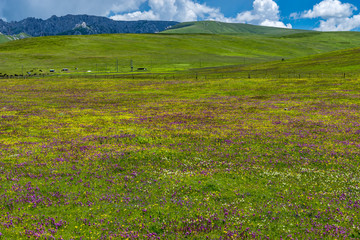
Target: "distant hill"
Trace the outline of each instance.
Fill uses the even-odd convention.
[[[278,61],[258,64],[254,66],[245,67],[244,70],[254,70],[258,71],[261,70],[269,72],[269,73],[274,72],[291,73],[295,71],[298,73],[359,73],[360,65],[360,48],[350,48],[352,49],[347,49],[329,52],[320,54],[312,55],[300,58],[290,59],[286,61]]]
[[[243,69],[284,69],[284,72],[293,70],[296,59],[318,54],[323,54],[331,51],[348,49],[360,46],[360,32],[337,32],[331,33],[311,32],[307,33],[276,37],[270,36],[257,35],[185,34],[108,34],[85,36],[51,36],[25,39],[0,44],[0,73],[17,74],[34,69],[54,69],[58,72],[65,68],[69,68],[71,72],[85,72],[110,71],[129,72],[131,62],[135,68],[146,68],[152,72],[178,71],[208,67],[231,66],[239,66]],[[326,62],[333,59],[330,55],[322,60],[315,60],[309,59],[297,64],[296,68],[304,69],[307,65],[310,70],[317,67],[313,65],[324,62],[322,66],[326,69]],[[331,67],[336,67],[342,63],[336,63],[336,56]],[[353,56],[354,59],[359,60],[358,56]],[[257,63],[255,67],[250,67]],[[265,62],[276,61],[271,63]]]
[[[3,43],[15,40],[19,40],[22,39],[30,37],[26,34],[22,33],[14,35],[5,35],[1,33],[0,34],[0,43]]]
[[[211,21],[204,21],[200,22],[193,22],[181,23],[173,26],[163,32],[164,33],[184,34],[191,33],[196,34],[194,33],[213,34],[232,34],[253,35],[251,34],[266,35],[283,36],[298,33],[313,32],[306,30],[300,30],[280,28],[259,26],[247,24],[237,23],[227,23]]]
[[[14,38],[10,36],[2,34],[0,34],[0,43],[3,43],[14,40]]]
[[[85,15],[67,15],[62,17],[53,16],[46,20],[32,18],[28,18],[18,22],[6,22],[0,19],[0,32],[6,35],[14,35],[24,33],[36,37],[40,36],[63,35],[80,35],[120,33],[154,33],[163,31],[171,26],[178,24],[178,22],[166,21],[115,21],[105,17],[101,17]]]

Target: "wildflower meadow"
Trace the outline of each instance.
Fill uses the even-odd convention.
[[[259,239],[360,239],[360,102],[359,81],[356,75],[346,78],[340,76],[281,78],[270,76],[254,78],[229,76],[221,77],[180,77],[176,74],[169,77],[124,77],[120,78],[102,77],[92,78],[44,77],[24,79],[0,79],[0,239]]]

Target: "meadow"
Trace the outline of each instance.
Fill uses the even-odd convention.
[[[208,59],[209,67],[200,69],[196,61],[180,71],[171,67],[136,75],[99,74],[96,78],[92,75],[61,75],[0,80],[0,239],[239,239],[360,239],[360,97],[359,74],[356,70],[357,49],[345,50],[333,42],[326,45],[328,49],[340,51],[315,55],[324,43],[318,35],[318,47],[310,56],[289,43],[289,51],[276,49],[270,54],[271,46],[261,62],[246,64],[221,55],[221,51],[213,48],[203,53]],[[0,54],[4,55],[2,70],[17,71],[20,58],[30,66],[32,60],[44,64],[52,61],[60,67],[67,57],[70,62],[85,57],[77,64],[88,70],[91,53],[86,51],[84,43],[77,43],[79,54],[59,51],[50,58],[50,53],[58,47],[64,49],[80,39],[85,39],[100,47],[94,40],[115,38],[119,46],[136,39],[153,39],[154,46],[167,45],[157,39],[180,39],[181,35],[113,35],[88,37],[53,37],[23,40],[0,45]],[[129,52],[131,58],[160,60],[164,57],[156,55],[145,47],[142,51]],[[204,39],[231,39],[244,37],[201,35],[182,36],[189,45],[201,42],[189,38]],[[191,58],[191,52],[180,48],[173,48],[179,60],[185,62]],[[297,51],[296,58],[283,61],[278,58],[286,52],[289,56]],[[46,53],[44,42],[54,43],[60,38],[52,50]],[[101,50],[95,50],[93,56],[106,55]],[[348,66],[336,68],[344,60]],[[233,45],[242,51],[238,42],[234,40]],[[279,38],[272,41],[296,41]],[[341,32],[335,40],[341,43]],[[45,59],[33,57],[43,54]],[[307,63],[312,60],[313,70]],[[303,46],[312,43],[304,40]]]
[[[248,79],[244,78],[208,79],[87,79],[38,79],[0,80],[0,113],[1,117],[0,164],[1,179],[0,212],[1,239],[185,239],[336,239],[355,239],[360,237],[359,159],[360,149],[359,105],[360,98],[357,78],[307,79]]]
[[[41,74],[45,73],[49,74],[49,70],[54,69],[58,74],[64,68],[68,68],[71,74],[82,74],[90,71],[94,73],[131,73],[131,64],[135,69],[146,68],[153,73],[176,72],[213,67],[222,67],[232,65],[240,65],[245,66],[275,61],[297,59],[339,50],[343,50],[360,46],[360,32],[330,33],[306,32],[287,35],[281,34],[276,36],[272,35],[247,34],[228,34],[224,35],[216,34],[171,34],[166,32],[159,34],[145,34],[141,35],[131,34],[96,35],[86,36],[56,36],[31,38],[0,44],[0,74],[16,75],[27,75],[27,72]]]

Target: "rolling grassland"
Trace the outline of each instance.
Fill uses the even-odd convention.
[[[360,239],[360,233],[360,93],[358,64],[357,33],[296,33],[297,35],[270,37],[198,34],[130,35],[105,35],[82,37],[47,37],[21,40],[0,45],[1,72],[17,73],[22,64],[27,68],[38,66],[45,68],[78,67],[71,78],[64,75],[0,80],[0,239]],[[135,66],[148,67],[145,63],[153,62],[147,73],[127,76],[130,59]],[[115,58],[128,64],[119,70],[123,75],[106,75],[100,64],[108,61],[107,71],[115,72]],[[80,73],[89,69],[99,73],[96,79]]]
[[[30,71],[40,73],[39,69],[47,73],[52,69],[59,73],[64,68],[68,68],[71,73],[82,73],[90,71],[94,73],[119,72],[128,74],[131,70],[131,61],[135,71],[138,68],[146,68],[151,72],[169,72],[188,71],[189,69],[235,65],[244,65],[263,63],[271,61],[286,60],[334,51],[352,48],[360,46],[360,33],[318,33],[310,32],[283,36],[245,35],[187,34],[154,34],[134,35],[130,34],[118,35],[62,36],[31,38],[0,44],[0,73],[11,75],[25,74]]]

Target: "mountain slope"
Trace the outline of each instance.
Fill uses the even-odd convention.
[[[10,22],[10,23],[0,20],[0,32],[1,32],[7,35],[11,35],[23,33],[36,37],[40,36],[61,35],[86,35],[93,34],[116,33],[154,33],[162,31],[173,25],[177,24],[177,22],[165,21],[115,21],[105,17],[101,17],[85,15],[67,15],[62,17],[58,17],[54,16],[46,20],[32,18],[28,18],[18,22]]]
[[[226,23],[211,21],[203,21],[201,22],[193,22],[181,23],[171,27],[167,30],[163,31],[163,33],[172,33],[179,34],[192,33],[215,34],[246,34],[250,35],[252,34],[281,36],[283,35],[287,35],[296,33],[311,32],[306,30],[299,30],[279,28],[259,26],[247,24],[237,23]]]
[[[252,70],[265,70],[268,72],[275,72],[290,73],[295,71],[298,73],[359,73],[360,69],[360,48],[354,48],[348,49],[335,51],[314,55],[293,59],[286,61],[280,61],[264,63],[253,66],[246,67],[243,69]]]
[[[2,34],[0,34],[0,43],[3,43],[14,40],[12,37]]]
[[[5,35],[1,33],[0,34],[0,43],[3,43],[11,41],[16,40],[24,39],[29,37],[31,37],[26,34],[22,33],[14,35]]]
[[[48,69],[53,68],[58,70],[66,67],[80,71],[113,71],[128,72],[130,68],[130,63],[133,59],[134,68],[146,68],[153,72],[164,71],[184,70],[188,69],[232,65],[246,65],[280,60],[284,58],[286,63],[293,59],[311,55],[360,46],[360,32],[339,33],[302,34],[290,37],[267,37],[256,35],[243,36],[239,35],[184,34],[122,34],[79,36],[53,36],[27,39],[0,44],[0,73],[18,73],[24,65],[24,70],[36,68]]]

